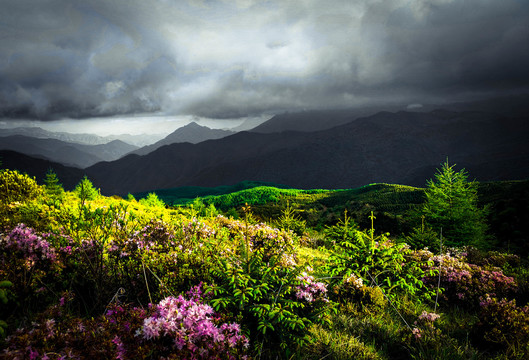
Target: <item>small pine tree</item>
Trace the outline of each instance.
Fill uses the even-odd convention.
[[[54,169],[49,168],[44,178],[45,188],[46,193],[51,197],[55,198],[59,198],[63,195],[64,191],[62,184],[59,183],[59,180],[56,174],[53,170]]]
[[[412,229],[412,231],[409,235],[405,237],[405,241],[414,249],[422,249],[426,247],[431,248],[429,249],[437,252],[439,240],[439,235],[429,226],[425,222],[425,217],[423,214],[421,217],[421,225]]]
[[[81,205],[84,205],[85,201],[89,200],[93,200],[96,199],[99,194],[98,190],[93,186],[92,182],[88,179],[86,175],[85,175],[83,179],[77,184],[74,190],[74,192],[81,201]]]
[[[477,182],[469,182],[467,172],[463,169],[458,172],[454,170],[454,165],[449,165],[448,159],[435,174],[435,180],[427,181],[426,200],[422,210],[427,220],[438,233],[442,229],[447,246],[479,245],[483,243],[486,238],[487,227],[486,222],[486,209],[478,207]]]
[[[153,192],[148,194],[146,198],[139,200],[140,204],[151,207],[158,207],[165,208],[165,203],[158,197],[156,193]]]

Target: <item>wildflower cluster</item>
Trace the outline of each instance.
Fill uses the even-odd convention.
[[[354,274],[352,274],[344,276],[343,281],[344,284],[348,284],[354,288],[359,289],[361,289],[363,286],[363,282],[362,278],[359,277]]]
[[[518,306],[515,300],[510,300],[505,299],[499,300],[496,297],[485,296],[480,303],[480,322],[478,325],[478,329],[484,339],[490,343],[497,344],[505,348],[510,356],[510,358],[527,358],[529,355],[529,305],[522,306]]]
[[[53,262],[57,260],[57,255],[55,250],[48,241],[44,240],[41,236],[37,235],[33,229],[23,224],[19,224],[3,239],[0,238],[0,245],[5,251],[10,252],[10,251],[20,253],[25,260],[30,267],[36,262],[43,261],[48,261]]]
[[[203,222],[198,220],[197,218],[193,217],[191,221],[183,224],[182,229],[185,238],[194,240],[203,239],[207,239],[216,235],[216,231],[212,228]]]
[[[440,315],[435,313],[431,313],[423,311],[416,321],[414,323],[414,327],[412,330],[412,334],[416,340],[422,339],[426,339],[427,341],[431,341],[437,338],[441,334],[439,329],[436,329],[434,325],[435,321],[439,319]]]
[[[104,314],[92,319],[84,319],[72,316],[64,309],[72,299],[67,295],[56,305],[50,308],[28,327],[19,329],[6,339],[6,345],[1,356],[6,358],[49,359],[63,358],[67,359],[98,358],[132,359],[141,358],[232,359],[245,358],[245,352],[249,345],[248,341],[240,332],[239,325],[235,323],[223,323],[215,318],[211,308],[194,300],[186,300],[183,296],[166,298],[157,305],[151,305],[149,310],[122,304],[111,304]]]
[[[296,286],[296,293],[295,295],[297,299],[312,303],[319,301],[329,302],[326,296],[327,292],[327,288],[325,284],[321,282],[317,282],[313,276],[304,272],[296,279],[301,283]]]
[[[175,348],[166,350],[171,351],[177,350],[179,355],[192,359],[208,359],[222,354],[228,358],[248,347],[248,341],[244,336],[239,334],[240,330],[239,325],[235,323],[216,326],[212,320],[213,310],[210,306],[194,300],[187,300],[182,296],[177,297],[168,297],[161,301],[155,308],[154,314],[144,320],[142,328],[137,332],[144,340],[157,340],[165,338],[171,339]]]
[[[479,299],[487,295],[494,297],[503,297],[511,295],[516,291],[517,285],[512,277],[505,276],[500,269],[488,270],[480,266],[473,264],[469,264],[464,261],[464,254],[457,255],[447,254],[437,255],[430,258],[433,262],[428,270],[440,270],[441,287],[445,290],[440,297],[447,302],[458,303],[465,306],[474,307],[479,303]],[[438,277],[434,275],[429,275],[424,278],[424,282],[431,287],[437,287]]]
[[[269,261],[272,257],[279,257],[279,261],[282,266],[289,267],[295,267],[297,263],[294,253],[294,240],[292,232],[290,232],[272,227],[263,223],[246,225],[240,221],[229,219],[220,215],[216,218],[220,225],[227,230],[229,238],[234,240],[244,238],[247,236],[249,240],[248,245],[250,251],[261,250],[265,261]]]

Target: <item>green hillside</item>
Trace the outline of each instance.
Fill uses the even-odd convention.
[[[186,205],[167,206],[151,192],[149,201],[101,196],[86,177],[69,193],[51,172],[42,186],[28,176],[8,169],[0,170],[0,352],[5,359],[47,358],[188,359],[410,359],[524,359],[528,357],[529,269],[527,254],[528,181],[480,184],[479,202],[490,208],[489,225],[509,239],[491,252],[485,239],[468,248],[469,237],[457,248],[437,250],[437,233],[416,227],[418,205],[425,201],[425,189],[389,184],[372,184],[350,190],[298,190],[256,183],[216,189],[184,188],[179,195],[208,194]]]
[[[211,205],[224,213],[237,217],[242,216],[242,207],[246,204],[251,206],[253,215],[257,220],[269,222],[279,217],[287,206],[291,207],[300,218],[306,222],[307,227],[319,231],[338,222],[344,215],[344,210],[362,229],[370,226],[369,214],[372,210],[377,218],[379,229],[398,236],[411,230],[418,222],[418,216],[414,211],[425,200],[424,189],[403,185],[379,183],[366,185],[360,188],[331,190],[318,189],[306,190],[289,188],[281,185],[258,182],[243,182],[232,186],[224,186],[212,188],[198,187],[188,187],[158,190],[154,191],[165,203],[174,206],[184,206],[193,203],[207,206]],[[527,253],[521,248],[529,248],[527,244],[529,232],[524,225],[529,223],[529,180],[517,181],[486,182],[478,184],[479,205],[488,207],[490,211],[488,219],[490,235],[497,241],[499,247],[512,248]],[[139,193],[138,198],[144,197],[148,193]]]

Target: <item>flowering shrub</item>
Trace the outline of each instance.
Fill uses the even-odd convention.
[[[294,253],[294,243],[293,234],[287,231],[271,227],[263,223],[252,225],[240,221],[229,219],[220,215],[217,218],[218,223],[224,228],[228,230],[228,239],[240,244],[242,239],[248,238],[249,251],[254,251],[261,250],[266,261],[274,257],[279,257],[279,260],[282,265],[291,267],[297,264]]]
[[[150,358],[181,359],[233,359],[244,358],[249,341],[239,333],[239,325],[234,323],[222,323],[215,318],[211,308],[194,300],[186,300],[183,296],[166,298],[157,305],[151,305],[147,311],[137,307],[113,303],[104,314],[92,319],[84,319],[72,316],[67,310],[69,297],[65,297],[60,303],[50,308],[28,327],[20,328],[6,339],[6,346],[2,354],[4,358],[50,359],[64,358],[73,359],[95,358],[135,359]]]
[[[18,304],[24,312],[29,311],[34,307],[40,308],[46,304],[50,299],[48,299],[56,289],[54,279],[62,273],[63,265],[59,258],[60,253],[42,236],[37,234],[32,228],[27,227],[23,224],[19,224],[6,236],[0,236],[0,276],[13,283],[13,292],[20,296]]]
[[[217,358],[221,356],[228,358],[242,352],[243,348],[248,348],[248,339],[239,334],[240,330],[239,325],[234,323],[216,326],[212,320],[213,309],[209,306],[193,300],[187,300],[181,296],[164,298],[155,308],[154,314],[144,320],[143,325],[138,334],[145,340],[159,340],[168,339],[170,345],[167,349],[168,354],[172,353],[190,359],[204,359]]]
[[[55,250],[48,241],[37,235],[33,229],[27,227],[23,224],[19,224],[4,238],[0,240],[0,245],[6,253],[12,252],[25,259],[25,264],[28,270],[38,262],[45,262],[52,263],[56,262],[57,258]]]
[[[486,296],[480,303],[481,309],[479,317],[480,321],[478,328],[479,331],[488,342],[500,345],[507,349],[507,353],[510,358],[528,358],[529,354],[529,305],[521,307],[517,306],[515,300],[509,301],[505,299],[499,300],[497,298]]]
[[[430,298],[432,293],[425,288],[422,281],[425,272],[414,259],[408,256],[412,251],[404,244],[397,244],[388,239],[386,235],[374,236],[374,229],[365,232],[352,229],[347,226],[347,229],[327,231],[330,237],[334,234],[341,234],[342,238],[335,237],[331,238],[334,243],[333,252],[329,258],[327,269],[331,275],[345,279],[354,274],[361,277],[363,283],[381,287],[389,297],[394,297],[395,290],[407,293],[413,296],[419,301]],[[341,228],[348,224],[335,226]]]
[[[194,217],[190,221],[182,223],[182,230],[184,238],[194,240],[202,240],[207,239],[216,235],[216,231],[205,223],[201,221]]]
[[[418,317],[414,323],[411,332],[408,336],[412,346],[418,347],[417,351],[421,354],[420,358],[436,358],[438,354],[442,353],[441,348],[445,347],[449,348],[452,346],[449,339],[442,334],[441,330],[435,326],[435,322],[440,318],[439,314],[423,311]],[[447,358],[451,358],[449,355]]]
[[[134,258],[140,256],[143,252],[151,250],[154,251],[168,251],[176,245],[174,233],[162,221],[156,220],[152,220],[140,230],[134,232],[131,236],[124,239],[113,239],[109,241],[108,248],[109,254],[122,258],[130,257]]]
[[[423,250],[419,255],[427,258],[434,263],[425,269],[432,270],[436,269],[440,270],[440,285],[444,290],[439,297],[447,303],[455,303],[469,307],[476,307],[479,303],[480,299],[488,294],[490,297],[503,297],[513,295],[517,288],[517,285],[512,277],[505,276],[500,269],[492,270],[487,270],[477,265],[465,263],[463,255],[457,255],[453,256],[449,254],[434,255]],[[426,275],[424,281],[430,288],[435,288],[439,280],[438,276]]]
[[[317,282],[313,276],[304,272],[296,278],[300,283],[300,284],[295,287],[296,293],[296,298],[299,300],[303,300],[309,303],[313,303],[319,301],[329,302],[326,296],[327,292],[327,288],[325,284],[321,282]]]
[[[327,290],[324,284],[318,282],[310,275],[301,273],[304,269],[293,267],[286,267],[282,266],[277,255],[266,262],[262,250],[254,250],[246,260],[243,255],[218,259],[212,272],[216,282],[208,287],[208,293],[211,298],[210,303],[217,311],[224,310],[233,318],[240,319],[249,335],[252,342],[260,353],[267,348],[269,352],[264,356],[272,358],[297,351],[309,341],[308,332],[311,324],[324,321],[333,308],[333,304],[328,302],[325,295]]]

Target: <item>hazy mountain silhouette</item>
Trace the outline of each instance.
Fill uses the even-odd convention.
[[[1,167],[22,172],[36,178],[36,179],[39,184],[43,184],[43,181],[47,172],[50,167],[57,175],[60,182],[66,190],[72,190],[85,174],[85,172],[81,169],[69,167],[58,163],[25,155],[20,153],[8,150],[0,150],[0,159],[2,163]]]
[[[314,132],[297,132],[289,131],[269,134],[242,132],[217,140],[211,140],[195,144],[183,143],[164,146],[144,156],[130,155],[114,162],[101,162],[85,170],[97,186],[106,194],[120,194],[189,185],[210,186],[233,184],[245,180],[256,180],[284,184],[299,188],[351,188],[375,182],[388,182],[424,186],[426,179],[431,178],[436,167],[448,157],[450,162],[468,169],[471,177],[480,180],[520,179],[529,177],[529,122],[527,118],[509,118],[489,113],[436,110],[427,113],[419,112],[381,112],[331,129]]]
[[[234,134],[232,131],[216,129],[211,129],[207,127],[198,125],[196,122],[192,122],[180,128],[179,128],[161,140],[151,145],[145,146],[131,152],[132,154],[145,155],[165,145],[168,145],[176,143],[182,143],[186,142],[194,144],[213,139],[219,139]]]
[[[19,135],[0,137],[0,150],[11,150],[32,156],[41,157],[66,165],[84,168],[94,164],[100,161],[111,161],[119,158],[138,147],[122,142],[118,139],[105,144],[95,145],[88,145],[66,142],[54,139],[43,139],[30,137]]]
[[[35,138],[46,139],[55,139],[71,143],[75,143],[89,145],[100,145],[108,143],[115,140],[120,140],[126,143],[136,146],[143,146],[151,144],[160,139],[159,135],[146,134],[138,135],[122,134],[118,135],[102,136],[91,134],[82,133],[82,134],[62,132],[56,132],[48,131],[38,127],[16,127],[18,128],[0,129],[0,136],[4,137],[14,135],[21,135]]]
[[[363,107],[365,108],[334,110],[313,110],[301,112],[280,114],[273,117],[267,121],[248,131],[260,133],[275,133],[287,131],[294,131],[311,132],[329,129],[341,125],[351,122],[358,118],[372,115],[381,111],[380,108]],[[392,110],[398,110],[397,108]]]

